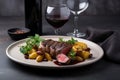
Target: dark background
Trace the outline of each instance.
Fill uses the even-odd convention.
[[[79,29],[79,30],[84,32],[84,30],[85,32],[88,26],[93,27],[97,28],[96,27],[109,29],[109,27],[115,28],[120,26],[118,23],[120,22],[120,0],[89,0],[89,4],[90,2],[88,9],[86,11],[79,15],[79,21],[78,25],[80,26]],[[0,24],[3,24],[4,21],[7,21],[7,24],[9,24],[9,29],[10,27],[10,23],[11,24],[10,20],[20,21],[20,24],[17,26],[15,26],[11,25],[11,27],[25,27],[25,19],[24,15],[25,17],[24,6],[24,0],[0,0]],[[47,23],[44,17],[44,11],[46,4],[48,0],[42,0],[43,2],[43,31],[45,34],[49,34],[50,35],[54,34],[53,29],[53,27]],[[63,34],[67,34],[65,33],[69,32],[73,31],[73,16],[71,16],[70,20],[62,27],[63,33]],[[71,28],[69,28],[70,27],[71,25]],[[49,31],[46,30],[48,29]],[[69,29],[68,31],[68,27]],[[82,28],[83,27],[85,28]]]
[[[98,15],[97,16],[101,15],[108,16],[108,15],[112,16],[116,15],[114,16],[119,15],[120,15],[120,0],[89,0],[90,4],[89,8],[81,15],[96,15],[94,16]],[[24,16],[24,0],[0,0],[0,16]],[[43,1],[44,6],[47,2],[47,0],[43,0]],[[44,11],[43,12],[44,14]]]

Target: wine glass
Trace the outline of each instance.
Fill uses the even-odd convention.
[[[70,9],[71,13],[73,13],[74,17],[74,31],[71,33],[67,33],[68,36],[79,37],[83,37],[87,34],[83,33],[80,33],[78,30],[78,18],[79,14],[86,10],[87,9],[89,4],[88,5],[88,0],[67,0],[67,2],[66,3],[68,8]]]
[[[70,15],[70,11],[66,5],[66,0],[48,0],[48,3],[46,7],[45,13],[45,17],[48,23],[52,25],[54,27],[55,31],[54,31],[56,35],[59,35],[60,32],[60,28],[69,20]]]

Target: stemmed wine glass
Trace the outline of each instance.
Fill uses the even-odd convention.
[[[74,32],[70,33],[67,33],[68,36],[80,37],[84,37],[85,35],[85,33],[80,33],[78,30],[78,18],[79,14],[86,10],[87,9],[89,4],[88,5],[88,0],[67,0],[67,2],[66,3],[68,8],[70,9],[71,13],[73,13],[74,17]]]
[[[55,29],[55,31],[54,31],[56,35],[59,35],[60,31],[60,27],[62,27],[69,19],[70,15],[70,11],[66,5],[66,0],[48,0],[48,3],[46,7],[45,13],[45,17],[48,23],[52,25]]]

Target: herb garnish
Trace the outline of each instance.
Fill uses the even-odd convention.
[[[71,37],[71,39],[66,41],[64,40],[62,39],[64,38],[59,38],[60,43],[61,42],[65,42],[69,44],[76,44],[74,43],[78,41],[76,40],[75,39]]]
[[[72,50],[71,50],[68,55],[72,60],[74,60],[76,56],[76,52]]]
[[[29,51],[34,47],[36,46],[39,47],[40,43],[41,42],[45,40],[43,39],[37,34],[34,35],[36,36],[31,36],[27,39],[26,44],[25,46],[21,46],[20,48],[20,52],[24,54],[27,54],[28,52]]]

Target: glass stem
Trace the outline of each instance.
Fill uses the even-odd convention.
[[[54,33],[55,31],[55,35],[59,35],[60,29],[55,29]]]
[[[77,13],[74,17],[74,34],[77,34],[78,32],[78,17]]]

